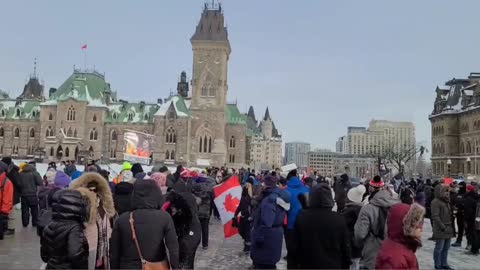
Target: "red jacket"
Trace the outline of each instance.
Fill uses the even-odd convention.
[[[10,180],[6,177],[6,173],[4,171],[0,176],[0,213],[9,215],[13,207],[13,194],[14,192],[13,185]]]
[[[388,234],[388,238],[383,242],[380,250],[377,256],[375,269],[419,269],[418,262],[415,253],[416,249],[420,246],[420,242],[412,238],[414,237],[405,236],[403,227],[406,226],[412,227],[408,231],[413,233],[416,227],[421,226],[421,222],[423,222],[423,218],[418,216],[423,214],[425,209],[421,208],[418,212],[417,210],[419,206],[415,204],[415,208],[414,211],[410,211],[410,205],[404,204],[397,204],[391,208],[387,222]]]

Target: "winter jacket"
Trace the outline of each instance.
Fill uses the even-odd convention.
[[[20,203],[20,197],[21,193],[20,188],[21,188],[19,183],[20,175],[18,166],[17,166],[12,163],[8,165],[7,174],[8,179],[12,182],[14,189],[13,205]]]
[[[11,211],[13,207],[13,203],[14,189],[12,182],[7,178],[7,176],[5,172],[4,172],[0,174],[0,214],[4,214],[6,215],[10,214]]]
[[[37,191],[37,187],[42,185],[43,183],[42,177],[40,175],[35,169],[32,165],[26,165],[20,174],[19,183],[19,184],[21,188],[21,195],[23,196],[27,196],[36,195]]]
[[[345,220],[339,213],[331,211],[334,203],[330,187],[326,184],[320,184],[313,187],[310,197],[310,207],[301,211],[297,218],[295,225],[295,235],[293,249],[289,250],[289,263],[299,269],[348,269],[350,264],[350,258],[349,235]]]
[[[111,224],[110,220],[116,215],[112,194],[109,186],[109,182],[99,174],[94,172],[88,172],[90,173],[85,173],[75,181],[71,182],[69,188],[71,189],[80,191],[82,195],[88,199],[90,207],[89,208],[89,215],[84,230],[89,246],[89,252],[96,254],[89,257],[89,268],[95,267],[96,260],[102,260],[106,267],[109,268],[109,261],[108,257],[109,253],[109,239],[112,232]],[[105,232],[103,238],[99,233],[100,229]],[[90,191],[90,187],[95,187],[96,192]]]
[[[464,197],[464,216],[465,224],[468,228],[469,226],[473,227],[475,224],[476,212],[477,206],[478,196],[476,193],[472,192],[468,192]]]
[[[213,192],[214,180],[209,178],[197,178],[193,183],[192,191],[193,195],[197,198],[198,204],[198,218],[210,218],[211,202],[213,199]]]
[[[114,201],[114,205],[118,215],[120,215],[125,212],[128,212],[132,210],[132,200],[133,184],[132,184],[128,182],[120,182],[115,186]]]
[[[42,236],[43,231],[45,226],[46,226],[50,223],[52,216],[53,195],[57,192],[60,188],[54,185],[50,185],[46,186],[41,186],[38,191],[39,213],[37,225],[37,235]]]
[[[374,269],[377,254],[382,242],[386,236],[386,231],[385,224],[389,208],[398,202],[398,200],[394,199],[387,190],[379,190],[374,196],[367,205],[363,206],[354,227],[354,243],[359,247],[363,247],[361,265],[368,269]]]
[[[41,257],[43,261],[47,263],[46,269],[88,269],[88,243],[83,231],[84,228],[82,222],[86,220],[87,216],[87,202],[78,191],[70,190],[63,190],[56,193],[53,197],[54,202],[52,220],[44,230],[41,239]]]
[[[338,211],[341,211],[345,206],[347,197],[347,193],[351,186],[351,184],[346,174],[345,174],[341,176],[341,177],[335,184],[334,188],[335,196],[335,203],[336,201]]]
[[[352,258],[361,258],[362,248],[356,245],[354,241],[354,230],[355,224],[357,220],[361,209],[363,205],[363,203],[348,202],[342,213],[343,218],[344,217],[347,227],[349,234],[349,239],[351,251],[351,254],[350,254]]]
[[[290,194],[287,192],[276,187],[267,187],[262,193],[262,198],[254,211],[253,215],[252,244],[250,256],[254,264],[264,264],[271,265],[275,264],[280,260],[281,256],[283,240],[283,227],[282,227],[286,214],[286,212],[290,205]]]
[[[453,220],[453,215],[449,201],[449,192],[448,194],[449,186],[437,185],[435,189],[435,198],[431,204],[431,217],[432,223],[433,239],[447,239],[452,238],[455,236]]]
[[[388,238],[384,241],[376,259],[376,269],[419,269],[418,262],[415,253],[416,249],[422,245],[419,239],[415,239],[415,231],[417,227],[422,226],[425,209],[418,204],[414,204],[410,205],[401,203],[392,207],[389,214],[387,228],[388,226]]]
[[[296,218],[302,209],[302,206],[298,198],[298,195],[304,193],[308,193],[309,189],[303,185],[301,181],[298,177],[294,176],[288,181],[286,190],[290,193],[290,208],[288,211],[288,223],[287,228],[293,231],[296,219]]]
[[[196,251],[201,239],[201,226],[197,214],[197,206],[194,196],[189,192],[180,192],[174,191],[169,193],[167,200],[170,204],[168,211],[172,216],[178,238],[179,250],[179,267],[182,269],[194,269],[194,260]],[[175,214],[171,211],[173,207],[178,210]]]
[[[252,206],[251,202],[252,200],[248,192],[248,188],[244,187],[242,191],[241,199],[236,211],[235,210],[234,218],[240,216],[240,220],[238,226],[239,233],[240,235],[245,241],[250,242],[251,223]]]
[[[166,246],[168,249],[169,259],[172,269],[177,269],[179,264],[179,249],[175,229],[172,218],[165,212],[160,210],[159,199],[162,195],[156,184],[151,180],[145,180],[143,181],[136,181],[133,186],[132,203],[134,223],[137,238],[144,259],[150,262],[159,262],[167,259]],[[133,240],[129,220],[130,212],[124,212],[118,219],[114,226],[111,241],[110,257],[112,269],[142,269],[140,258]]]
[[[69,185],[71,181],[70,177],[68,175],[61,171],[57,171],[54,178],[54,185],[60,188],[67,188]]]
[[[433,201],[434,197],[434,188],[430,185],[425,185],[424,188],[425,195],[426,201],[425,205],[426,209],[426,217],[429,218],[431,217],[431,202]]]

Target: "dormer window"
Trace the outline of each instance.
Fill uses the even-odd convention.
[[[117,114],[115,111],[112,115],[112,119],[115,120],[118,118]]]
[[[133,121],[134,115],[134,113],[133,112],[129,112],[128,115],[128,121]]]
[[[5,117],[6,115],[5,110],[2,109],[0,112],[1,117]]]
[[[21,116],[21,112],[20,109],[17,108],[16,111],[16,117],[20,117]]]
[[[144,115],[144,120],[148,121],[149,119],[149,115],[147,114]]]
[[[97,117],[95,113],[93,116],[93,122],[96,122],[97,121]]]

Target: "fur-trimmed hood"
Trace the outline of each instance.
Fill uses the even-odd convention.
[[[114,217],[116,212],[114,206],[113,198],[108,182],[101,175],[97,173],[92,172],[90,173],[85,173],[80,177],[74,181],[70,184],[70,189],[74,189],[85,188],[89,192],[93,194],[93,199],[84,189],[85,196],[89,197],[91,204],[93,201],[92,207],[96,209],[97,204],[95,195],[98,195],[109,218]],[[97,191],[96,194],[88,189],[88,186],[96,186]],[[95,215],[89,214],[93,219],[97,216],[95,211]],[[91,218],[88,219],[91,220]]]
[[[411,205],[400,203],[393,206],[390,210],[388,218],[388,238],[396,242],[401,243],[413,250],[421,246],[421,240],[415,238],[415,230],[423,225],[424,216],[425,212],[425,208],[415,202]]]
[[[86,197],[88,201],[88,205],[87,218],[86,223],[91,224],[95,223],[97,212],[97,206],[96,208],[97,202],[97,197],[95,193],[84,187],[79,187],[75,189],[75,190],[79,191],[83,197]]]

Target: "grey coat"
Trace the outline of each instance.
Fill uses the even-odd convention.
[[[399,202],[386,190],[381,190],[370,200],[369,204],[362,207],[354,227],[354,241],[356,246],[363,247],[362,254],[361,265],[368,269],[375,269],[376,258],[381,246],[381,244],[386,237],[387,228],[386,227],[386,219],[383,221],[379,221],[379,219],[381,208],[387,210],[392,206]],[[379,222],[385,223],[384,235],[380,236],[378,232],[382,230],[379,227]]]
[[[453,221],[453,214],[449,202],[448,203],[449,193],[448,194],[449,186],[436,185],[434,193],[435,197],[431,204],[431,215],[433,230],[433,239],[446,239],[453,238],[455,235]]]

